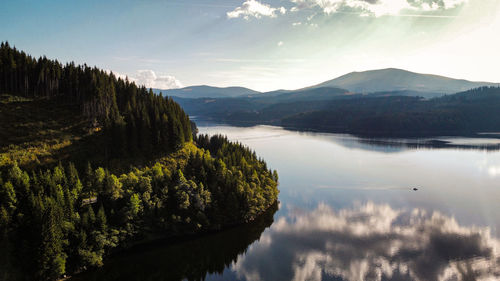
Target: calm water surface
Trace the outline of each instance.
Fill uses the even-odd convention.
[[[278,170],[280,181],[279,210],[271,210],[256,222],[220,233],[171,244],[157,244],[113,258],[100,270],[84,276],[85,280],[341,280],[349,281],[368,280],[500,280],[500,151],[486,150],[484,146],[498,145],[500,140],[491,139],[439,138],[450,143],[450,147],[440,147],[405,145],[405,139],[394,142],[373,142],[346,135],[319,134],[288,131],[278,127],[260,126],[245,128],[226,126],[200,126],[200,133],[223,134],[252,148],[274,169]],[[471,149],[476,143],[482,149]]]

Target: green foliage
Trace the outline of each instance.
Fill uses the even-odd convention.
[[[16,196],[13,185],[10,181],[8,181],[1,186],[0,187],[0,202],[3,202],[3,207],[11,213],[16,210],[16,203],[17,201]]]
[[[269,206],[276,201],[278,196],[277,181],[277,173],[269,170],[265,162],[259,159],[254,152],[242,145],[229,142],[226,137],[217,135],[210,138],[206,135],[197,136],[196,142],[200,147],[208,150],[216,159],[200,154],[193,155],[189,160],[186,169],[186,176],[196,178],[211,191],[211,200],[217,202],[219,207],[214,216],[221,219],[220,224],[252,220]]]
[[[25,261],[30,259],[33,266],[33,275],[42,280],[53,280],[65,273],[102,265],[105,256],[111,249],[138,239],[150,232],[172,235],[219,229],[225,226],[252,220],[269,208],[277,199],[277,185],[273,172],[269,171],[263,161],[258,159],[252,151],[238,144],[231,143],[221,136],[201,136],[196,139],[201,149],[190,144],[171,156],[161,159],[152,166],[139,169],[133,168],[126,174],[116,175],[101,167],[93,170],[87,166],[87,172],[82,173],[83,181],[90,183],[88,192],[82,188],[79,173],[71,162],[65,167],[60,164],[52,169],[35,173],[31,177],[16,165],[9,167],[0,179],[0,225],[6,230],[4,239],[32,246],[19,252]],[[39,236],[31,232],[23,232],[27,229],[39,229]],[[31,249],[39,249],[38,253],[33,253]],[[177,168],[174,173],[169,171]]]
[[[38,274],[42,280],[52,280],[56,279],[64,273],[65,273],[66,259],[66,255],[63,250],[64,238],[63,232],[61,228],[62,222],[62,210],[52,198],[47,198],[42,217],[40,255],[38,259],[40,263],[40,266]]]
[[[130,215],[132,218],[136,216],[140,213],[142,209],[141,202],[139,198],[138,194],[135,193],[130,196],[129,203]]]
[[[0,111],[0,129],[6,128],[7,132],[0,131],[0,249],[2,250],[0,280],[57,280],[64,274],[71,274],[103,265],[106,255],[115,249],[139,242],[154,234],[168,236],[215,230],[253,220],[277,201],[277,176],[249,149],[219,136],[200,136],[193,141],[191,122],[180,106],[176,103],[98,69],[70,64],[64,65],[44,58],[34,59],[2,42],[0,46],[0,92],[16,93],[19,98],[2,99]],[[139,167],[133,167],[136,158],[143,158]],[[43,131],[51,131],[46,137],[36,135]],[[8,129],[14,124],[15,130]]]
[[[70,152],[76,152],[78,157],[85,158],[90,154],[107,164],[111,161],[121,158],[169,152],[179,149],[184,143],[192,140],[191,123],[181,107],[170,98],[165,98],[135,84],[117,77],[112,73],[85,65],[81,66],[70,63],[63,66],[59,62],[43,57],[36,59],[11,47],[6,43],[0,43],[0,93],[9,93],[14,95],[1,95],[0,119],[10,122],[3,123],[0,132],[0,145],[6,147],[0,150],[0,164],[10,164],[17,159],[21,160],[23,166],[29,164],[35,166],[40,163],[60,160],[69,157]],[[50,159],[55,156],[60,159]]]

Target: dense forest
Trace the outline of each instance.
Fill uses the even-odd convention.
[[[63,276],[102,266],[108,254],[130,246],[157,238],[219,230],[224,227],[251,221],[265,211],[277,201],[277,175],[253,152],[240,144],[231,142],[222,136],[196,135],[196,129],[182,109],[176,102],[105,71],[72,63],[64,64],[43,57],[36,59],[2,42],[0,49],[0,280],[56,280]]]
[[[285,117],[280,121],[283,126],[312,129],[323,131],[347,133],[369,136],[425,136],[448,135],[474,135],[481,132],[500,132],[500,115],[498,111],[500,104],[500,87],[483,87],[452,95],[430,99],[425,99],[418,97],[399,97],[356,98],[328,103],[327,109],[305,112]]]
[[[460,93],[428,99],[418,96],[407,96],[416,93],[396,92],[365,94],[357,94],[334,88],[329,89],[323,88],[298,92],[291,96],[287,93],[276,96],[253,98],[201,99],[176,99],[188,112],[201,118],[241,125],[268,124],[300,129],[342,133],[349,133],[367,136],[414,136],[459,135],[473,135],[480,132],[500,132],[500,115],[498,111],[500,104],[500,87],[483,87]]]
[[[189,119],[180,106],[171,99],[162,97],[143,87],[138,87],[127,80],[118,79],[111,73],[84,65],[79,67],[73,63],[63,65],[57,61],[51,60],[44,57],[36,59],[11,47],[6,43],[1,43],[0,48],[0,94],[12,94],[31,99],[57,99],[60,104],[78,106],[79,113],[88,121],[87,126],[89,130],[99,130],[105,126],[107,138],[115,141],[108,141],[110,157],[127,153],[138,153],[179,148],[185,142],[190,141],[192,137]]]
[[[278,208],[278,204],[274,204],[263,214],[251,222],[228,229],[224,231],[209,233],[205,235],[194,237],[179,237],[173,240],[157,241],[131,248],[126,250],[126,255],[121,256],[117,255],[108,259],[105,265],[96,270],[83,273],[75,277],[75,281],[94,281],[105,280],[110,281],[177,280],[198,281],[207,280],[207,274],[215,274],[224,275],[224,280],[230,280],[235,278],[230,275],[226,269],[241,260],[251,244],[259,240],[265,229],[271,226],[273,222],[273,217]]]

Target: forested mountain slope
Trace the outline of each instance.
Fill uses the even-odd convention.
[[[327,103],[322,109],[290,115],[280,120],[280,125],[298,128],[334,132],[350,133],[371,136],[404,136],[473,135],[482,132],[500,132],[500,126],[500,87],[484,87],[456,94],[428,100],[415,97],[385,97],[352,99]]]
[[[0,49],[0,280],[56,280],[64,274],[72,274],[103,265],[106,254],[129,245],[153,238],[215,230],[252,220],[277,201],[277,174],[268,169],[266,163],[247,148],[230,142],[224,136],[196,136],[192,133],[195,128],[181,107],[175,102],[99,69],[70,63],[65,65],[44,57],[36,59],[2,42]]]
[[[472,135],[481,132],[500,132],[500,115],[498,111],[500,107],[500,87],[483,87],[459,93],[431,99],[401,95],[396,92],[392,92],[386,95],[382,93],[367,95],[336,91],[341,94],[331,94],[330,98],[305,100],[289,100],[274,102],[267,102],[271,99],[244,99],[178,100],[188,112],[205,119],[239,125],[269,124],[308,130],[315,130],[328,132],[349,133],[371,136],[408,136],[451,135]]]

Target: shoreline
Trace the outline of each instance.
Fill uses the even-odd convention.
[[[210,236],[219,234],[229,230],[244,226],[250,226],[266,219],[272,214],[274,218],[275,213],[279,208],[279,200],[277,200],[268,206],[268,208],[253,219],[246,222],[238,223],[224,226],[219,229],[214,229],[191,233],[165,235],[167,234],[153,233],[147,238],[132,242],[131,244],[122,248],[116,249],[106,256],[103,263],[104,268],[106,265],[106,260],[109,260],[124,254],[131,254],[145,252],[158,248],[159,246],[164,247],[191,241]],[[58,281],[69,280],[78,280],[78,278],[97,270],[103,267],[89,269],[58,279]]]
[[[281,128],[288,131],[298,132],[328,134],[347,135],[359,138],[359,142],[376,145],[384,145],[414,148],[424,147],[427,148],[440,148],[475,149],[490,151],[500,150],[500,132],[494,132],[458,133],[445,132],[433,134],[423,134],[419,135],[413,134],[365,134],[357,133],[341,130],[327,130],[289,126],[285,126],[271,123],[250,123],[232,122],[202,119],[196,120],[216,126],[231,126],[244,128],[258,126],[273,126]],[[499,139],[499,144],[456,144],[450,141],[438,138],[459,138],[461,137],[465,138],[484,139]]]

